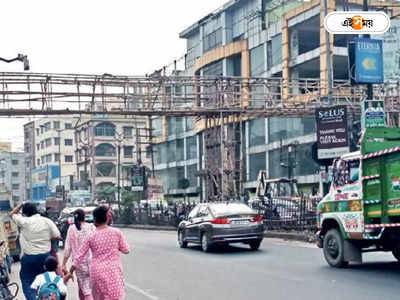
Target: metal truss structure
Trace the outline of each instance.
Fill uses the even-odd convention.
[[[204,161],[199,172],[205,188],[206,199],[221,199],[233,195],[239,195],[243,191],[244,175],[244,165],[243,120],[256,117],[290,117],[313,116],[317,107],[333,105],[347,105],[349,114],[356,115],[360,113],[360,103],[366,96],[366,88],[362,86],[351,86],[348,81],[334,81],[333,86],[333,98],[328,104],[327,97],[327,83],[321,80],[307,79],[284,80],[279,78],[199,77],[182,77],[174,76],[142,77],[103,75],[17,73],[0,73],[0,117],[5,116],[85,115],[95,115],[99,114],[133,116],[194,116],[196,122],[202,122],[206,125],[202,128]],[[391,82],[374,86],[374,97],[385,100],[388,126],[400,126],[400,82]],[[151,143],[152,137],[147,140]]]
[[[17,73],[0,73],[0,116],[11,116],[79,114],[94,114],[141,115],[153,116],[158,115],[201,116],[206,117],[219,115],[222,111],[223,115],[260,116],[296,116],[313,115],[316,107],[328,105],[326,98],[326,82],[310,79],[287,80],[276,78],[256,78],[220,77],[216,78],[188,77],[141,77],[115,76],[108,74],[100,75]],[[359,103],[365,95],[365,88],[361,86],[352,86],[346,81],[335,81],[333,85],[333,105],[343,104],[348,106],[352,112],[359,110]],[[385,97],[391,104],[386,106],[390,112],[398,112],[400,89],[399,81],[375,86],[374,94],[378,97]]]

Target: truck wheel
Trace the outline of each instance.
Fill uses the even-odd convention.
[[[327,233],[324,238],[323,244],[323,248],[324,256],[329,265],[333,267],[340,268],[347,266],[348,262],[344,261],[344,242],[342,237],[338,230],[334,229],[330,229]]]

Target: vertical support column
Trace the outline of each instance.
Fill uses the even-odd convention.
[[[327,36],[329,36],[330,61],[330,65],[332,66],[333,58],[333,35],[326,32],[324,25],[325,11],[325,1],[326,1],[328,6],[327,7],[327,13],[334,11],[335,7],[335,2],[336,1],[332,0],[320,1],[320,9],[321,7],[320,16],[320,85],[321,83],[320,90],[321,96],[328,96],[328,72],[326,44],[327,42]],[[333,81],[333,75],[332,78]]]
[[[288,100],[289,96],[289,84],[288,84],[290,79],[289,60],[289,37],[288,24],[287,20],[284,16],[282,19],[282,78],[283,78],[281,94],[282,100]]]
[[[250,57],[247,45],[246,44],[246,49],[241,52],[241,72],[243,80],[242,82],[241,95],[242,96],[241,103],[242,108],[248,107],[250,103],[249,94],[250,94],[250,90],[249,86],[248,79],[250,76]]]
[[[267,118],[265,118],[265,144],[268,145],[269,141],[269,119]],[[266,150],[266,165],[265,163],[266,171],[266,175],[269,176],[269,151]]]

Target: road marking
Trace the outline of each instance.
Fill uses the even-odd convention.
[[[128,283],[125,282],[125,285],[131,289],[146,297],[151,300],[159,300],[159,298],[150,294],[142,289],[132,284]]]

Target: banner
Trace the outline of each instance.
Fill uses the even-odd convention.
[[[356,83],[383,83],[383,59],[382,40],[371,39],[363,38],[354,38],[355,44],[355,79]]]
[[[385,127],[385,117],[384,100],[366,100],[361,103],[362,107],[362,114],[361,118],[362,124],[362,129],[368,128],[381,127]]]
[[[318,159],[329,159],[338,157],[349,152],[347,125],[347,111],[346,106],[335,106],[337,107],[321,108],[317,108],[316,111],[317,133],[317,139]]]

